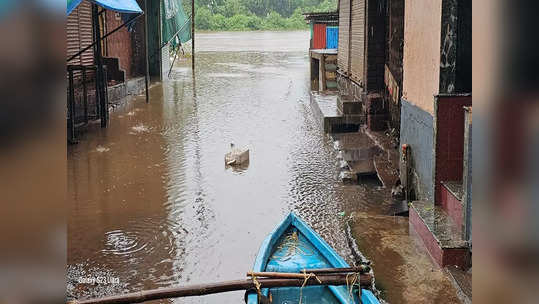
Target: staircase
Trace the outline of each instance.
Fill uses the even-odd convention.
[[[361,125],[365,123],[365,116],[358,109],[362,109],[362,103],[358,101],[351,101],[349,97],[345,96],[341,96],[335,91],[328,92],[330,91],[323,92],[311,91],[310,100],[314,115],[319,122],[322,128],[325,133],[336,133],[357,132]],[[354,102],[354,106],[348,106],[349,102]]]
[[[429,202],[421,201],[415,201],[410,205],[409,217],[410,227],[411,225],[410,233],[415,233],[423,242],[434,261],[441,267],[451,265],[455,265],[462,269],[466,269],[470,266],[471,260],[471,256],[467,242],[462,240],[461,233],[463,229],[454,223],[454,220],[443,207]]]

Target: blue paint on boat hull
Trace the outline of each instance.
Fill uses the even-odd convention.
[[[308,268],[349,267],[342,257],[302,220],[291,212],[271,233],[263,242],[254,264],[253,271],[257,272],[266,271],[299,272],[303,269]],[[301,289],[302,303],[307,304],[311,303],[334,304],[340,303],[345,304],[360,303],[356,292],[351,298],[346,286],[311,286]],[[286,288],[272,288],[271,292],[274,304],[294,304],[299,303],[300,293],[300,287],[288,287]],[[362,289],[361,296],[361,304],[380,304],[375,296],[368,290]],[[257,294],[249,294],[247,304],[258,304]],[[262,289],[262,293],[267,296],[269,289]]]

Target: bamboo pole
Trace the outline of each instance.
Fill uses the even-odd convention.
[[[351,272],[360,273],[362,274],[367,272],[370,271],[370,267],[367,265],[363,265],[355,267],[335,268],[331,268],[309,269],[303,270],[307,273],[321,274],[340,273],[346,273]]]
[[[309,276],[310,274],[317,275],[317,277],[321,277],[329,275],[347,275],[361,273],[365,273],[365,271],[359,271],[354,268],[334,269],[328,269],[330,268],[322,270],[324,271],[320,272],[319,269],[312,269],[318,271],[314,271],[306,270],[305,273],[297,273],[275,272],[248,272],[247,275],[249,277],[254,277],[252,276],[263,278],[278,278],[299,279],[304,279],[306,275]]]
[[[256,287],[252,279],[240,280],[185,286],[166,288],[137,292],[94,299],[69,301],[68,304],[109,304],[132,303],[140,303],[152,300],[205,295],[226,292],[251,289]],[[304,285],[330,285],[334,286],[345,285],[349,283],[345,275],[325,275],[317,277],[320,281],[312,278],[306,282],[304,278],[298,279],[258,279],[257,282],[261,284],[261,288],[290,287],[300,287]],[[369,275],[360,275],[360,286],[370,286],[373,278]]]
[[[247,276],[250,277],[254,276],[258,277],[279,278],[304,278],[305,274],[333,274],[338,275],[336,274],[358,273],[363,274],[370,271],[370,267],[366,265],[364,265],[357,267],[335,268],[304,269],[300,271],[300,273],[274,272],[247,272]]]
[[[274,278],[293,279],[305,279],[305,278],[307,274],[308,277],[309,273],[305,274],[295,273],[272,272],[248,272],[247,275],[249,277],[254,277],[252,276],[263,278],[261,277],[268,278]]]
[[[192,7],[191,8],[191,31],[192,49],[192,70],[193,76],[195,73],[195,0],[192,0],[191,3]]]

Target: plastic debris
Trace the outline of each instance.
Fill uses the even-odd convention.
[[[231,151],[225,154],[225,165],[230,166],[241,165],[248,162],[249,160],[249,149],[244,149],[236,148],[232,142],[231,144]]]

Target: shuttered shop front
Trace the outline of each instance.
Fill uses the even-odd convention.
[[[67,16],[66,29],[67,59],[74,55],[84,48],[91,44],[93,40],[92,33],[92,17],[91,2],[83,1],[71,14]],[[93,48],[90,48],[67,63],[69,65],[93,65],[94,61]],[[76,73],[77,77],[80,73]]]
[[[363,85],[364,81],[364,67],[365,57],[364,53],[365,47],[365,0],[352,0],[351,35],[352,39],[350,44],[351,44],[350,54],[351,58],[351,79],[360,84]]]
[[[338,67],[340,71],[344,73],[348,73],[349,69],[348,60],[349,62],[349,39],[350,17],[350,0],[339,0],[339,32],[338,55]]]

